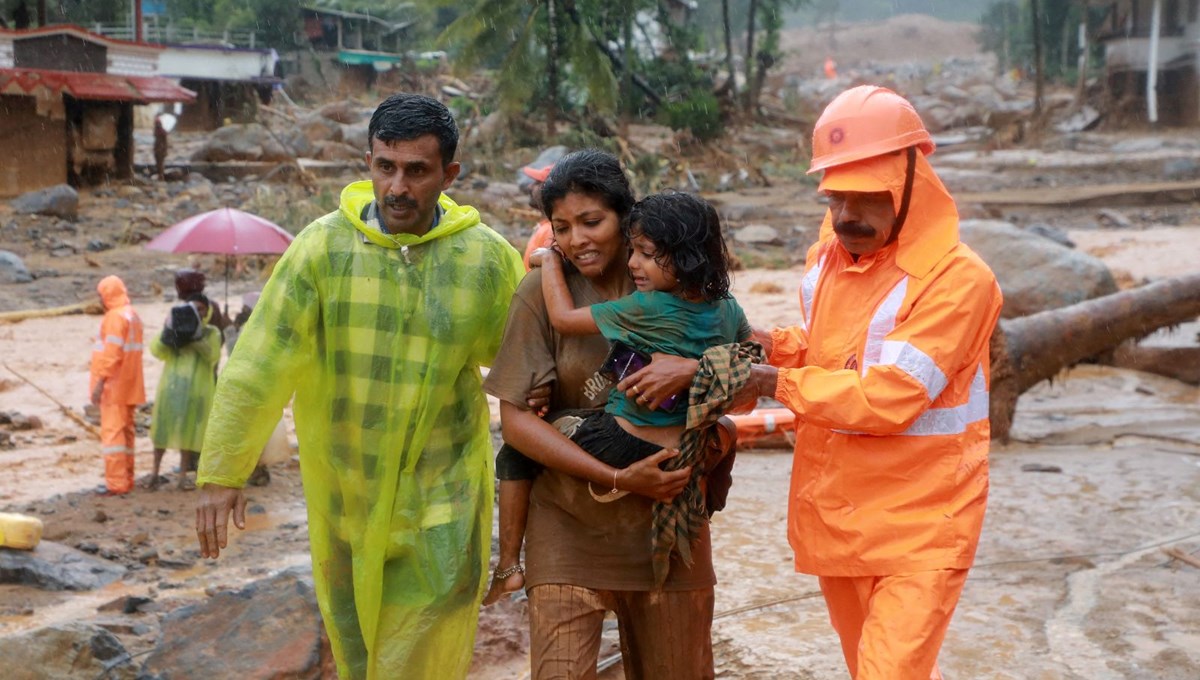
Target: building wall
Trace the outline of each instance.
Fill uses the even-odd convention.
[[[159,71],[159,55],[157,50],[151,50],[120,45],[122,46],[108,47],[107,64],[107,72],[116,75],[145,76],[156,76]]]
[[[67,182],[67,149],[64,119],[38,115],[36,99],[30,96],[0,95],[0,130],[4,131],[0,154],[11,160],[0,164],[0,196],[7,197]]]
[[[167,46],[159,57],[158,71],[161,75],[169,77],[233,80],[252,80],[260,77],[274,75],[275,59],[271,50],[231,50],[213,47]]]
[[[105,73],[107,68],[107,51],[105,47],[68,35],[53,35],[25,38],[14,42],[14,56],[15,66],[19,68],[33,68],[64,71]]]

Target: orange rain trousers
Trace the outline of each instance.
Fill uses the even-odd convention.
[[[137,406],[103,401],[100,406],[101,426],[101,449],[104,457],[106,486],[110,494],[124,494],[132,491],[134,484],[134,456],[135,432],[134,413]]]
[[[839,635],[846,663],[852,680],[941,680],[937,657],[967,577],[966,569],[949,569],[885,576],[839,577],[820,576],[819,582],[829,610],[832,625]]]

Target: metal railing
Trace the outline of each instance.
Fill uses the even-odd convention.
[[[181,44],[220,45],[255,48],[260,42],[256,31],[246,30],[207,31],[194,28],[182,28],[172,25],[161,25],[153,21],[145,21],[142,36],[144,42],[163,44]],[[131,23],[109,24],[95,23],[88,27],[92,32],[114,39],[131,41],[135,39],[134,27]]]

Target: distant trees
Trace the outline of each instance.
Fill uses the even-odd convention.
[[[1052,81],[1070,82],[1077,77],[1080,52],[1077,38],[1079,25],[1086,22],[1088,35],[1093,35],[1109,10],[1108,6],[1084,0],[998,0],[990,4],[980,20],[981,28],[980,38],[982,47],[997,54],[1000,68],[1004,70],[1017,68],[1031,75],[1035,72],[1036,56],[1034,13],[1040,18],[1038,29],[1045,77]],[[1093,41],[1089,41],[1089,63],[1097,63],[1092,58],[1098,56],[1099,48]]]
[[[720,135],[723,115],[735,109],[754,114],[767,72],[780,59],[779,36],[785,10],[803,5],[808,0],[727,0],[695,3],[689,11],[686,3],[667,0],[475,0],[469,8],[461,10],[439,38],[439,44],[453,52],[459,68],[486,67],[496,69],[498,102],[509,113],[538,111],[546,116],[551,131],[560,110],[567,115],[594,113],[656,118],[676,129],[688,129],[699,139]],[[462,4],[451,0],[431,0],[432,4],[448,9]],[[716,94],[731,95],[723,107]],[[741,59],[741,73],[734,73],[736,57]]]

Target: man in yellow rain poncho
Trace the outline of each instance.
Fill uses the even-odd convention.
[[[478,212],[441,194],[460,173],[454,158],[458,136],[451,113],[435,99],[402,93],[383,101],[369,123],[371,181],[351,184],[342,192],[340,209],[308,225],[280,259],[220,379],[202,451],[197,483],[203,487],[196,514],[202,555],[215,558],[225,545],[228,515],[243,528],[245,500],[240,491],[288,400],[293,396],[317,597],[342,678],[462,678],[469,665],[489,556],[493,491],[489,418],[478,366],[490,363],[499,345],[511,296],[524,271],[518,254],[502,237],[480,223]]]

